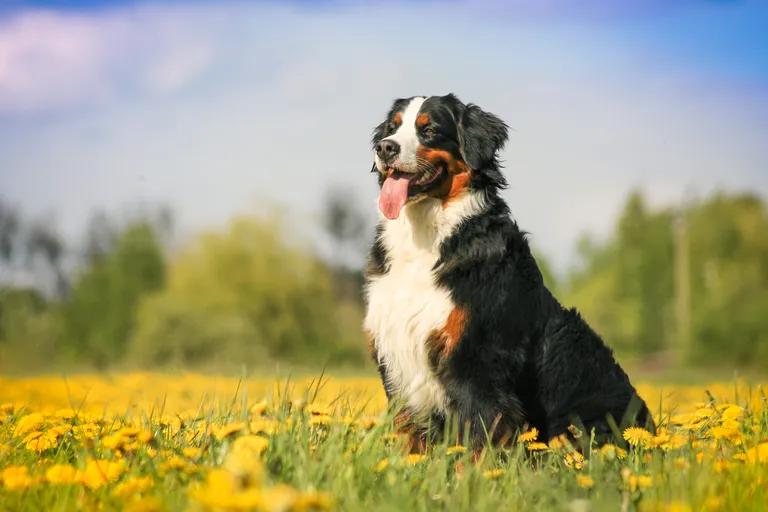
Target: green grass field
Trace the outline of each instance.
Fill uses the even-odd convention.
[[[615,444],[599,447],[590,444],[588,433],[580,433],[579,446],[539,439],[530,431],[509,449],[487,449],[478,455],[449,440],[420,455],[407,455],[386,411],[375,379],[338,379],[325,386],[304,382],[276,390],[274,382],[144,374],[115,378],[89,377],[69,379],[44,378],[0,381],[0,481],[0,509],[32,511],[87,510],[391,510],[401,512],[419,510],[607,510],[680,511],[723,510],[768,510],[768,414],[763,390],[740,383],[683,388],[640,387],[656,414],[661,429],[654,435],[641,430],[625,431]],[[657,408],[652,396],[662,397],[661,412]]]

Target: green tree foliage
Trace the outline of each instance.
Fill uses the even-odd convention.
[[[139,300],[146,294],[162,287],[165,276],[165,265],[162,249],[152,227],[147,222],[137,222],[126,227],[119,236],[111,250],[101,258],[97,259],[75,280],[70,297],[62,306],[63,329],[70,355],[81,361],[90,361],[100,367],[119,360],[125,353],[127,342],[132,333]]]
[[[614,230],[605,242],[597,243],[586,237],[578,244],[582,265],[570,275],[565,302],[577,306],[594,327],[615,347],[641,354],[666,349],[681,349],[685,356],[698,360],[729,361],[744,364],[768,360],[768,217],[764,203],[757,196],[718,194],[708,199],[677,209],[650,210],[640,192],[634,192],[629,197]],[[690,304],[682,303],[687,315],[675,316],[676,283],[681,277],[691,290]],[[683,267],[675,267],[675,257],[682,239],[689,245],[684,257],[689,259]],[[679,336],[686,326],[691,333],[692,346],[681,346]],[[688,276],[674,276],[681,268],[689,272]],[[679,325],[681,321],[691,322],[688,326]]]
[[[270,359],[286,359],[320,364],[346,358],[359,359],[364,343],[360,338],[360,309],[339,303],[333,295],[330,271],[305,251],[292,246],[285,240],[280,223],[249,218],[239,218],[232,221],[225,231],[204,234],[177,256],[169,267],[168,283],[164,289],[143,301],[139,314],[137,332],[133,339],[132,352],[141,363],[150,365],[227,364],[238,362],[260,363]]]
[[[21,369],[33,369],[44,368],[55,355],[56,343],[59,339],[57,316],[42,295],[35,290],[22,288],[0,288],[0,371],[5,373],[17,371]]]

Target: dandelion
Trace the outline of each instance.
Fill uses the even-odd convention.
[[[630,445],[646,447],[650,446],[653,438],[653,435],[648,431],[639,427],[629,427],[623,431],[623,437]]]
[[[89,459],[84,470],[79,475],[79,480],[87,487],[92,490],[96,490],[108,483],[115,481],[121,476],[125,469],[124,463],[120,461],[101,460]]]
[[[249,409],[249,414],[256,416],[262,416],[266,412],[268,405],[266,401],[262,401],[252,405]]]
[[[546,443],[540,442],[531,442],[526,445],[526,449],[529,451],[544,451],[549,449],[549,447]]]
[[[389,465],[389,461],[387,458],[383,458],[385,459],[381,459],[373,468],[374,473],[380,473],[384,471]]]
[[[529,430],[523,433],[518,436],[518,442],[530,442],[538,440],[539,431],[534,427]]]
[[[269,442],[266,438],[255,435],[245,435],[236,439],[232,446],[232,451],[245,450],[250,451],[256,454],[261,454],[268,448]]]
[[[564,462],[568,468],[579,470],[582,469],[585,463],[584,456],[579,452],[574,451],[565,455]]]
[[[485,479],[490,480],[494,480],[498,479],[504,475],[505,471],[500,468],[496,468],[498,469],[493,469],[484,471],[482,474]]]
[[[63,485],[72,484],[77,481],[77,469],[71,465],[65,464],[55,464],[47,469],[45,473],[45,480],[50,483]]]
[[[593,487],[595,483],[591,477],[587,475],[578,474],[576,477],[576,482],[578,486],[585,489],[589,489]]]
[[[58,437],[52,432],[47,432],[33,431],[25,436],[22,442],[27,449],[39,453],[55,447],[58,442]]]
[[[17,423],[13,432],[14,437],[21,437],[31,431],[36,429],[45,422],[44,416],[39,413],[32,413],[22,417]]]
[[[33,481],[26,466],[9,466],[0,472],[0,479],[2,482],[5,489],[12,491],[25,489],[32,485]]]
[[[144,492],[153,486],[153,482],[151,477],[139,477],[133,476],[116,485],[112,492],[113,496],[121,498],[127,498],[135,496]]]
[[[768,442],[764,442],[746,451],[746,461],[751,464],[760,463],[768,463]]]
[[[236,422],[217,427],[215,426],[212,427],[212,432],[215,438],[219,440],[222,440],[235,434],[239,433],[244,430],[246,426],[244,422]]]
[[[182,454],[186,457],[190,459],[195,459],[199,457],[201,455],[202,451],[200,448],[196,447],[184,447],[186,448],[182,448]]]
[[[410,454],[406,456],[406,462],[410,465],[415,465],[422,462],[426,459],[426,456],[422,454]]]
[[[302,494],[298,497],[293,505],[293,510],[298,512],[309,511],[325,511],[333,509],[334,502],[329,494],[320,492],[309,492]]]
[[[604,460],[614,460],[618,459],[620,460],[626,458],[627,454],[626,450],[615,445],[616,444],[607,443],[599,448],[600,457]]]
[[[462,454],[466,452],[466,447],[461,445],[455,445],[453,446],[449,446],[446,450],[446,454],[449,455]]]
[[[333,419],[330,415],[318,414],[320,415],[314,415],[309,419],[309,424],[313,426],[326,426],[330,425]]]

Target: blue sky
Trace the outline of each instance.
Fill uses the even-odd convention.
[[[0,194],[33,215],[48,216],[66,235],[77,236],[94,207],[120,212],[142,203],[166,202],[175,209],[183,234],[222,223],[233,214],[263,210],[266,205],[282,204],[297,229],[313,222],[327,188],[342,186],[374,215],[376,187],[370,174],[369,134],[395,97],[453,92],[503,117],[513,129],[503,157],[511,186],[505,194],[514,214],[538,246],[562,269],[573,261],[575,239],[584,231],[605,235],[630,188],[642,187],[655,204],[667,204],[718,189],[768,191],[768,2],[558,1],[517,0],[509,2],[472,0],[445,2],[115,2],[79,1],[8,2],[0,11]]]

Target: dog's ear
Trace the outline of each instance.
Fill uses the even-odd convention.
[[[486,175],[491,182],[497,186],[502,187],[506,186],[506,181],[498,167],[497,154],[503,147],[507,139],[507,126],[501,119],[473,104],[467,104],[461,112],[458,121],[458,140],[462,157],[472,170]]]

